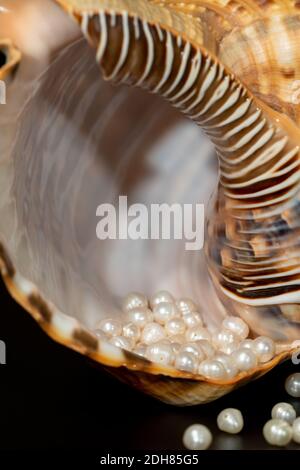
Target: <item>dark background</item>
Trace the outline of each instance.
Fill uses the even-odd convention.
[[[57,344],[46,336],[26,312],[11,299],[1,280],[0,287],[0,338],[6,342],[7,365],[0,365],[0,450],[74,449],[78,450],[97,449],[100,455],[112,450],[182,450],[182,435],[186,427],[197,422],[205,424],[211,429],[214,437],[212,449],[273,449],[265,443],[262,434],[263,424],[269,419],[272,406],[279,401],[288,401],[294,405],[300,415],[300,399],[291,399],[284,390],[285,377],[300,369],[288,361],[262,378],[243,387],[211,404],[186,408],[178,408],[161,403],[122,384],[80,355]],[[245,427],[240,435],[232,436],[218,431],[216,424],[217,414],[226,407],[235,407],[240,409],[244,415]],[[290,444],[289,449],[300,449],[296,444]]]

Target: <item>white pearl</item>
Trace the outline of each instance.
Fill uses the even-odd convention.
[[[173,350],[174,354],[178,354],[180,350],[182,345],[180,344],[182,343],[175,342],[171,342],[171,346]]]
[[[164,325],[170,320],[174,318],[178,314],[176,306],[173,303],[161,302],[153,308],[153,313],[155,321],[156,321],[161,324]]]
[[[147,323],[152,321],[153,320],[153,316],[151,310],[145,307],[138,307],[140,308],[136,308],[129,310],[126,316],[127,320],[135,324],[140,328],[143,328]]]
[[[206,426],[199,424],[195,424],[188,427],[185,431],[183,437],[183,443],[186,448],[190,450],[204,450],[209,448],[212,442],[212,435],[210,431]]]
[[[148,301],[146,297],[142,294],[135,292],[133,292],[126,296],[122,303],[122,308],[125,313],[135,308],[143,307],[147,307],[148,305]]]
[[[98,339],[100,339],[102,341],[108,341],[108,337],[105,332],[99,329],[95,329],[97,330],[94,330],[94,332]]]
[[[133,342],[137,342],[139,340],[140,336],[140,328],[134,323],[129,323],[123,326],[123,336],[127,338],[130,338]]]
[[[104,319],[106,320],[102,320],[98,325],[98,328],[103,331],[106,335],[110,337],[113,336],[117,336],[121,335],[122,331],[122,325],[120,321],[119,320],[111,319]]]
[[[186,327],[184,321],[179,317],[175,317],[167,322],[165,326],[165,329],[168,335],[183,335],[185,332]]]
[[[164,328],[160,325],[156,323],[152,322],[146,325],[142,332],[141,339],[142,342],[148,345],[159,341],[163,339],[165,336]]]
[[[296,443],[300,444],[300,417],[298,417],[293,423],[293,428],[292,426],[293,432],[293,439]]]
[[[278,419],[271,419],[264,425],[263,432],[266,441],[270,444],[276,446],[285,446],[291,441],[293,434],[292,428],[286,421]]]
[[[174,353],[171,345],[163,342],[158,342],[156,343],[151,345],[147,347],[146,356],[149,360],[155,363],[157,363],[165,365],[170,365],[174,360]]]
[[[253,351],[250,349],[245,348],[241,348],[236,351],[233,352],[230,356],[233,360],[235,364],[240,371],[247,371],[256,367],[257,363],[257,358]]]
[[[219,353],[214,356],[214,360],[216,360],[222,363],[226,371],[226,374],[228,378],[232,378],[238,375],[239,370],[238,369],[233,359],[229,356],[225,354]]]
[[[203,326],[203,321],[201,315],[197,312],[192,312],[185,315],[184,314],[183,320],[187,328],[192,328],[198,326]]]
[[[218,347],[216,348],[222,348],[227,347],[230,345],[234,345],[235,349],[238,345],[239,341],[238,342],[238,337],[232,332],[228,330],[221,330],[212,335],[212,339],[213,343]]]
[[[188,372],[195,373],[197,372],[198,362],[196,358],[193,354],[186,352],[181,352],[176,356],[175,363],[175,367],[180,370]]]
[[[243,429],[244,423],[243,417],[240,411],[240,410],[232,408],[227,408],[220,412],[220,413],[217,418],[217,424],[220,430],[231,434],[237,434]]]
[[[207,359],[211,359],[215,354],[216,351],[213,345],[207,340],[203,339],[204,340],[200,339],[202,340],[198,340],[195,342],[200,349],[201,347],[201,349],[205,355],[205,356]]]
[[[127,350],[131,350],[133,346],[133,341],[128,338],[127,338],[120,336],[115,336],[110,339],[110,343],[117,347]]]
[[[205,359],[205,356],[201,348],[199,347],[198,346],[196,342],[192,342],[184,344],[183,344],[180,349],[180,352],[185,353],[185,352],[193,354],[197,359],[197,360],[201,361]]]
[[[155,306],[161,303],[174,303],[174,297],[167,291],[158,291],[150,300],[150,305],[153,310]]]
[[[211,359],[213,360],[206,360],[201,363],[198,370],[199,374],[203,375],[206,377],[216,379],[222,379],[226,378],[226,372],[225,368],[221,362]]]
[[[196,305],[191,299],[187,298],[181,298],[176,301],[176,305],[179,310],[182,314],[183,315],[185,315],[189,313],[195,312],[198,310]]]
[[[235,316],[228,316],[223,320],[222,324],[223,328],[231,331],[242,340],[246,338],[249,334],[249,328],[247,324],[240,318]]]
[[[211,340],[211,335],[209,331],[205,328],[201,326],[197,326],[193,328],[187,330],[186,335],[186,339],[188,342],[192,342],[200,340]]]
[[[246,339],[240,342],[240,348],[244,348],[253,349],[253,340],[251,339]]]
[[[298,398],[300,398],[300,373],[294,373],[287,378],[285,384],[285,388],[288,394],[293,397]]]
[[[289,423],[290,424],[292,424],[296,418],[296,412],[292,405],[288,403],[282,402],[277,404],[272,408],[271,415],[273,419],[281,419]]]
[[[275,345],[274,341],[270,338],[262,336],[256,338],[253,342],[253,350],[256,354],[260,363],[264,363],[267,362],[273,358],[275,354]]]
[[[147,346],[145,344],[141,343],[139,343],[135,348],[133,352],[138,355],[143,357],[147,356],[146,355]]]

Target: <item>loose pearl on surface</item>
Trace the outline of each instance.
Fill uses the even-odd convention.
[[[231,434],[237,434],[243,429],[244,423],[243,417],[241,413],[238,409],[230,408],[226,408],[228,409],[225,409],[221,412],[220,413],[217,418],[217,424],[220,430]]]
[[[110,343],[117,347],[128,350],[131,350],[133,346],[133,341],[128,338],[127,338],[120,336],[115,336],[110,339]]]
[[[155,306],[161,303],[174,303],[174,297],[167,291],[158,291],[150,300],[150,304],[152,309],[154,309]]]
[[[165,334],[164,329],[161,325],[153,322],[149,322],[145,327],[142,332],[141,337],[141,341],[146,344],[149,345],[149,344],[157,342],[165,338]]]
[[[293,439],[296,443],[300,444],[300,417],[298,417],[293,423],[292,429],[293,431]]]
[[[122,304],[122,308],[124,312],[128,312],[128,311],[138,307],[147,307],[148,305],[148,301],[146,297],[144,295],[137,292],[132,292],[123,300]]]
[[[99,321],[101,322],[97,325],[99,329],[103,331],[108,337],[117,336],[121,335],[122,331],[122,325],[120,321],[113,319],[104,319],[106,320]]]
[[[249,334],[249,328],[247,324],[240,318],[235,316],[228,316],[223,320],[222,324],[223,328],[231,331],[242,340],[246,338]]]
[[[128,323],[123,326],[123,336],[127,338],[129,338],[133,341],[136,342],[139,340],[140,336],[140,328],[134,323]]]
[[[150,309],[149,309],[145,307],[138,307],[140,308],[136,308],[129,310],[126,316],[129,322],[136,324],[139,328],[143,328],[147,323],[152,321],[153,319],[153,315]]]
[[[285,388],[287,392],[287,393],[293,397],[300,398],[300,373],[294,373],[287,378],[285,384]]]
[[[263,363],[267,362],[273,358],[275,354],[275,345],[274,341],[270,338],[262,336],[256,338],[253,342],[253,350],[257,356],[259,363]]]
[[[257,363],[257,358],[253,351],[250,349],[245,348],[241,348],[236,351],[233,352],[230,356],[233,360],[235,364],[240,371],[247,371],[256,367]]]
[[[205,328],[200,326],[197,326],[193,328],[187,330],[186,335],[185,334],[187,342],[192,342],[200,340],[209,340],[211,339],[211,335],[209,331]]]
[[[292,405],[288,403],[282,402],[277,404],[272,408],[272,410],[271,415],[273,419],[281,419],[291,424],[295,421],[296,417],[296,412]]]
[[[168,321],[165,326],[166,333],[171,336],[172,335],[183,335],[185,332],[186,327],[184,321],[179,317],[174,317],[174,318]]]
[[[186,372],[195,373],[197,372],[198,364],[197,358],[192,354],[187,352],[179,352],[176,357],[175,362],[175,368]]]
[[[197,312],[190,312],[192,313],[187,313],[187,314],[183,316],[183,320],[187,328],[192,328],[198,326],[203,326],[203,321],[201,315]]]
[[[225,354],[219,353],[214,356],[214,360],[216,360],[222,363],[226,371],[227,378],[231,378],[237,376],[239,371],[233,359],[229,356]]]
[[[197,311],[197,307],[195,303],[190,299],[186,298],[181,298],[176,301],[176,305],[179,310],[182,314],[183,315],[185,315],[192,312],[196,312]]]
[[[213,360],[206,360],[201,363],[198,370],[199,374],[204,375],[205,377],[217,379],[222,379],[226,378],[226,372],[225,368],[221,362],[211,359]]]
[[[182,345],[180,349],[180,352],[185,353],[185,352],[193,354],[197,359],[199,361],[201,361],[205,359],[205,355],[200,347],[198,347],[196,342],[194,343],[190,342],[192,343],[187,343]]]
[[[178,313],[177,309],[175,305],[176,304],[165,302],[161,302],[153,308],[153,313],[155,321],[163,325],[164,325],[170,320],[174,318]]]
[[[174,360],[174,353],[171,344],[167,344],[164,342],[158,342],[156,343],[151,345],[147,347],[146,353],[146,357],[151,361],[157,363],[165,365],[170,365]]]
[[[267,442],[272,445],[279,446],[285,446],[291,441],[293,434],[292,428],[286,421],[278,419],[271,419],[264,425],[263,432],[264,437]]]
[[[212,435],[210,431],[206,426],[199,424],[195,424],[188,427],[185,431],[183,437],[183,443],[186,448],[190,450],[204,450],[209,448],[212,442]]]

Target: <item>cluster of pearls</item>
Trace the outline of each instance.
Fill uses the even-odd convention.
[[[190,299],[186,298],[176,299],[167,291],[159,291],[149,301],[143,294],[132,292],[122,302],[124,321],[113,319],[106,319],[97,324],[95,332],[100,338],[108,341],[118,347],[128,350],[145,357],[151,361],[166,366],[173,366],[179,370],[195,374],[201,374],[207,378],[221,380],[231,379],[241,372],[247,372],[272,359],[275,354],[275,345],[272,339],[262,336],[253,340],[248,338],[249,332],[249,327],[242,319],[235,316],[229,316],[224,319],[220,329],[212,332],[205,323],[197,305]]]
[[[293,440],[295,442],[300,444],[300,417],[296,418],[296,411],[292,405],[288,403],[282,402],[275,405],[272,409],[271,414],[272,418],[264,425],[263,432],[264,437],[267,442],[272,445],[282,447],[287,445]]]

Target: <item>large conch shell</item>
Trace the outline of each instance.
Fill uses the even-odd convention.
[[[102,364],[121,379],[166,402],[177,404],[203,403],[219,397],[240,385],[265,373],[294,352],[294,343],[300,336],[299,186],[300,182],[298,81],[300,77],[300,15],[297,1],[144,0],[20,0],[13,2],[2,0],[0,16],[1,46],[6,58],[0,77],[7,82],[7,105],[0,108],[1,153],[0,158],[1,200],[0,204],[1,272],[9,291],[54,339]],[[277,342],[277,354],[273,360],[227,381],[210,380],[156,364],[99,340],[91,330],[97,318],[119,313],[121,296],[134,289],[150,293],[158,288],[167,288],[179,295],[190,295],[204,307],[208,323],[218,324],[227,313],[236,314],[247,320],[253,336],[265,333]],[[124,240],[99,242],[95,236],[95,214],[98,203],[116,201],[118,194],[127,194],[130,200],[145,202],[205,202],[209,210],[206,251],[207,267],[202,253],[186,253],[179,242],[132,243]],[[202,128],[213,144],[218,156],[220,173],[218,190],[209,206],[207,197],[216,186],[216,171],[212,148],[194,123]],[[195,122],[185,120],[177,110]]]

